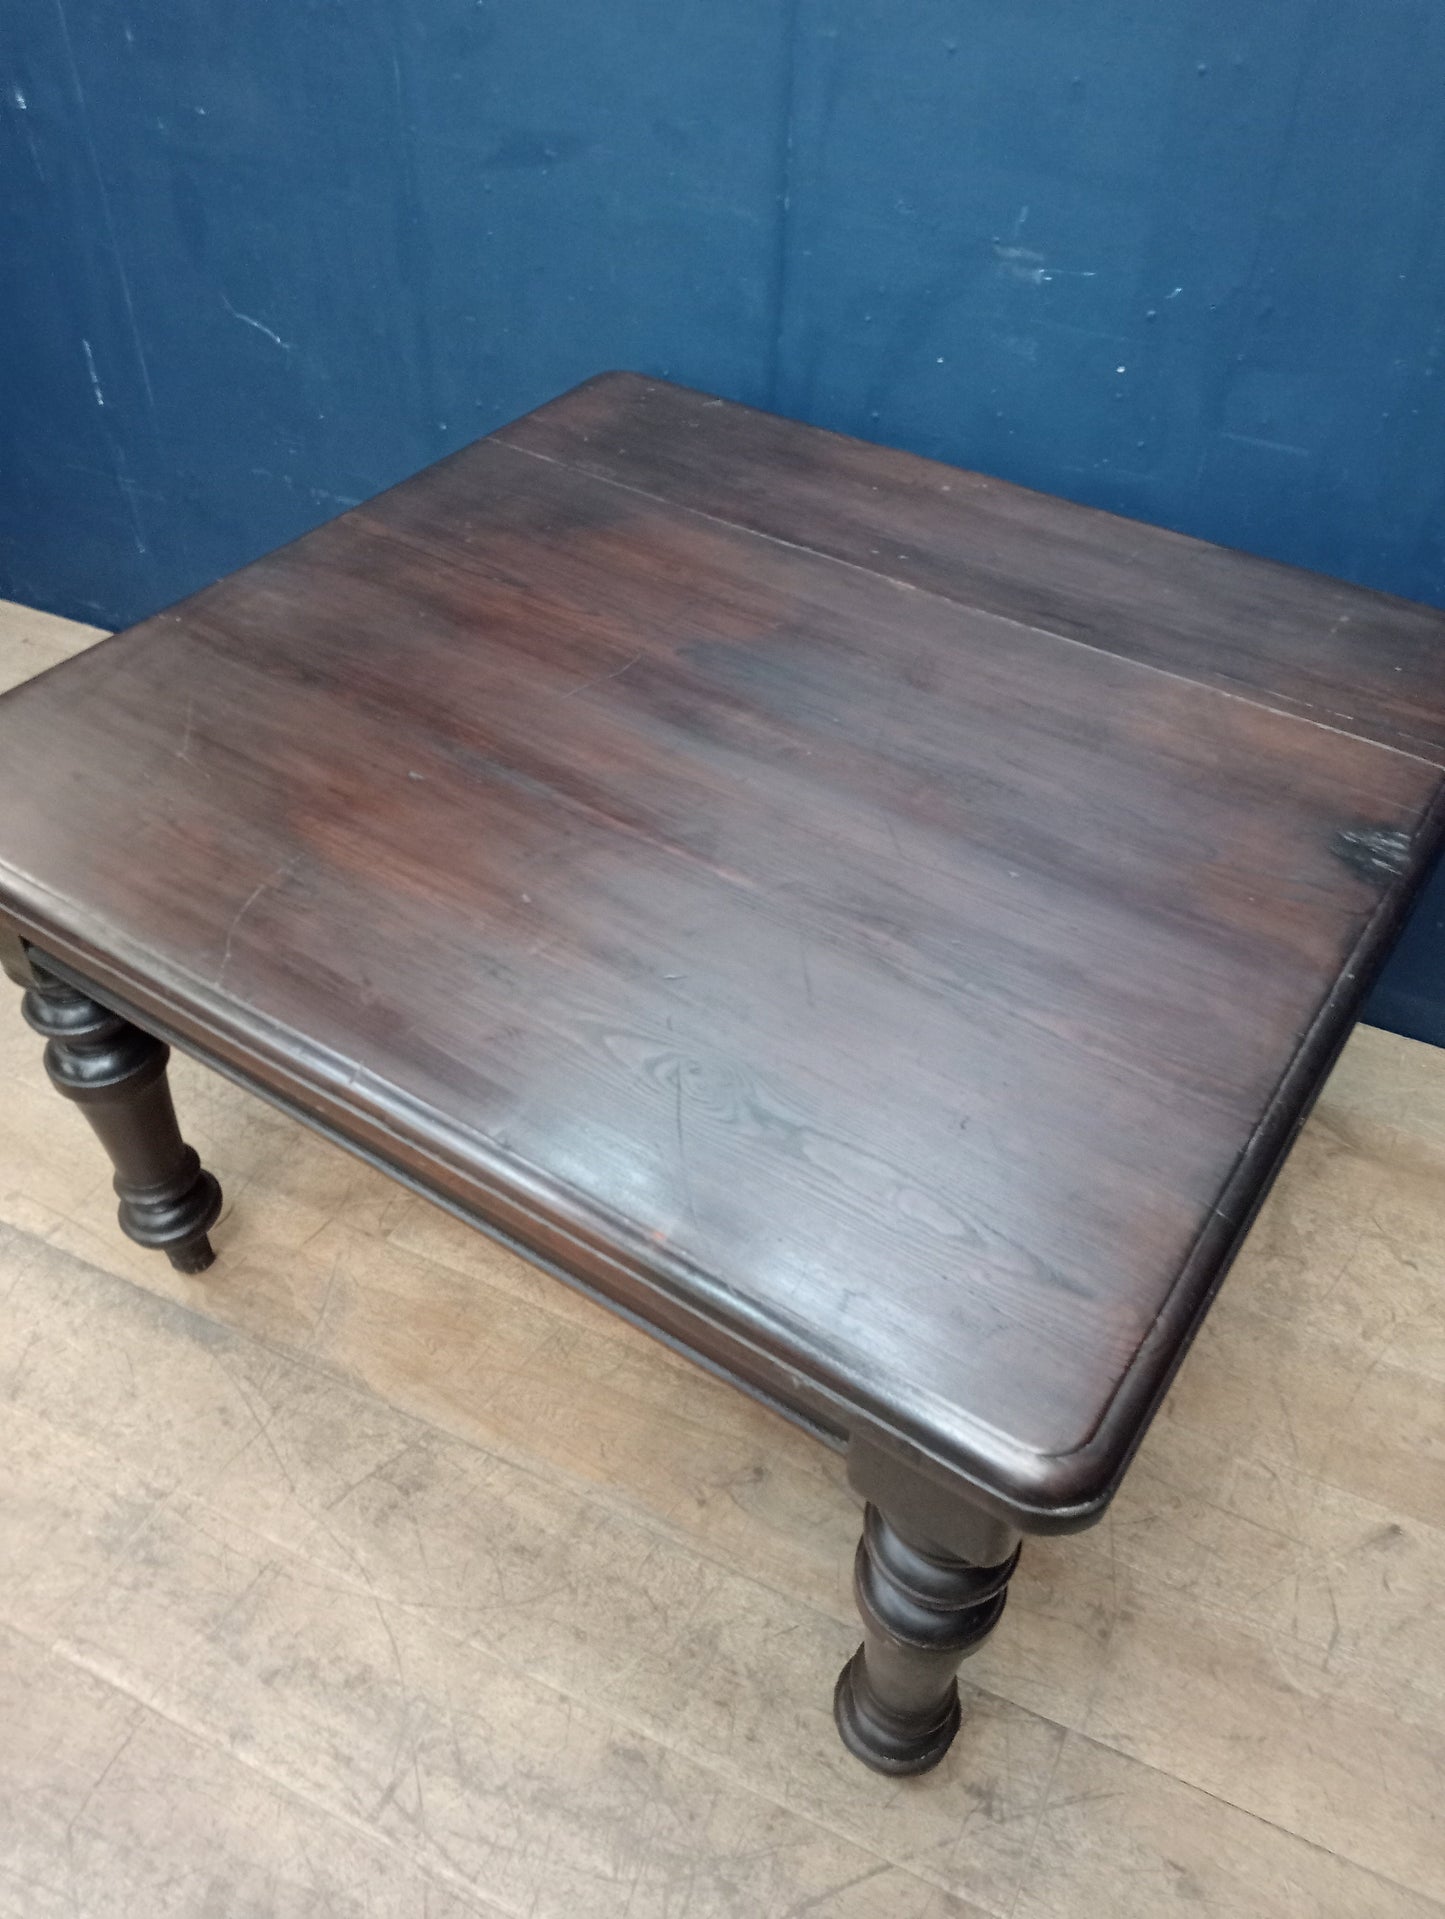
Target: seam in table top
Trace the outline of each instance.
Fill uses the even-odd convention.
[[[824,548],[785,537],[597,471],[578,460],[562,458],[493,435],[478,443],[574,472],[598,484],[780,548],[853,571],[936,603],[1117,661],[1122,665],[1156,675],[1305,724],[1435,767],[1445,776],[1445,747],[1434,747],[1421,738],[1415,746],[1396,745],[1352,728],[1345,713],[1319,717],[1317,710],[1275,701],[1115,651],[1099,643],[1007,615],[836,554]],[[370,502],[355,510],[364,514]],[[1414,741],[1416,736],[1404,734],[1400,738]]]

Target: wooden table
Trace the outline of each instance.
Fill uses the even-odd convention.
[[[0,701],[0,926],[57,1088],[80,1103],[115,1163],[122,1228],[191,1273],[208,1267],[220,1190],[178,1133],[164,1074],[169,1040],[251,1087],[847,1449],[850,1479],[868,1503],[856,1583],[866,1636],[835,1694],[844,1741],[880,1771],[921,1771],[940,1760],[959,1722],[954,1671],[1000,1616],[1021,1533],[1083,1527],[1100,1516],[1336,1051],[1440,838],[1445,753],[1445,622],[1440,614],[629,375],[606,375]]]

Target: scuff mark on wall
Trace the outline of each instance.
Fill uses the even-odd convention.
[[[1046,285],[1059,278],[1091,279],[1097,277],[1097,269],[1077,269],[1049,267],[1044,255],[1033,249],[1015,245],[1005,246],[994,243],[993,252],[1003,271],[1011,278],[1033,285]]]

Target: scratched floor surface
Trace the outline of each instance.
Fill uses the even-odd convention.
[[[180,1061],[174,1075],[185,1124],[229,1194],[212,1275],[187,1281],[118,1236],[105,1170],[77,1114],[46,1088],[36,1043],[12,1008],[0,1026],[0,1916],[431,1919],[524,1913],[531,1919],[980,1919],[1158,1919],[1159,1915],[1445,1919],[1445,1053],[1365,1030],[1350,1046],[1109,1520],[1090,1535],[1029,1545],[1003,1628],[969,1668],[964,1733],[938,1774],[894,1786],[844,1756],[827,1713],[835,1671],[856,1642],[847,1579],[858,1519],[835,1460],[767,1414],[223,1082]],[[0,607],[0,680],[10,684],[86,644],[91,631]]]

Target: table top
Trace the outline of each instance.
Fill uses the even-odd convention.
[[[488,1211],[523,1200],[549,1256],[607,1287],[604,1268],[640,1279],[1035,1525],[1087,1517],[1115,1482],[1439,842],[1445,757],[1445,615],[653,382],[609,374],[0,700],[0,908],[30,937],[303,1104],[318,1096],[398,1164]]]

